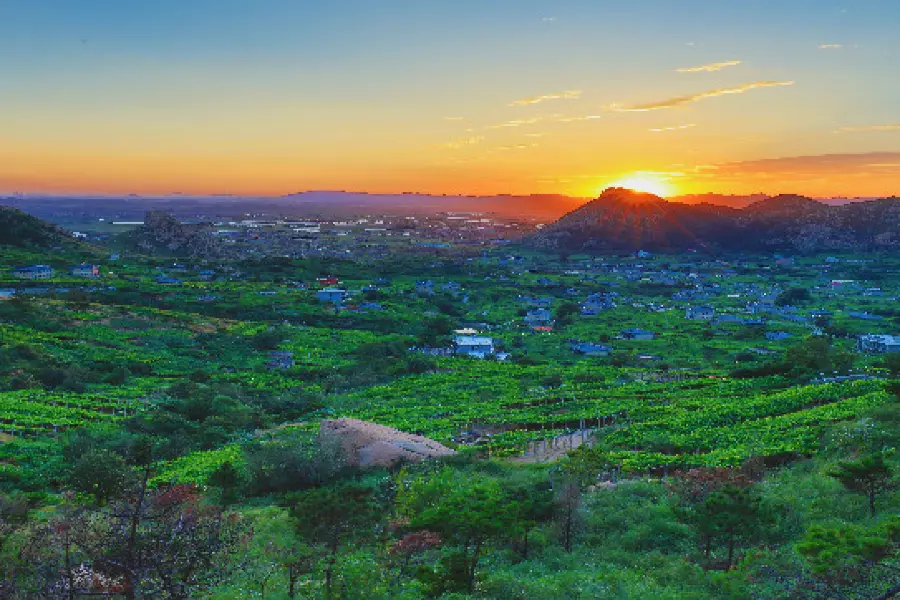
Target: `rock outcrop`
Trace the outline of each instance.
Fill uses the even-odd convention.
[[[420,436],[406,433],[390,427],[354,419],[341,419],[321,421],[320,436],[326,439],[337,439],[350,465],[365,467],[389,467],[404,462],[417,462],[430,458],[452,455],[456,452],[433,440]]]
[[[190,258],[215,258],[224,255],[224,249],[219,241],[211,235],[211,224],[182,224],[171,215],[163,211],[151,211],[146,213],[143,225],[120,236],[120,241],[124,243],[125,249],[160,256],[176,256]]]

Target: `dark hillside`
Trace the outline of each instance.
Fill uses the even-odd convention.
[[[27,249],[47,250],[61,247],[75,249],[85,246],[76,240],[67,232],[61,228],[17,209],[6,206],[0,206],[0,245],[10,246]]]
[[[802,196],[784,195],[761,200],[739,210],[711,204],[689,205],[667,201],[659,197],[612,187],[596,199],[564,216],[528,240],[528,244],[542,248],[567,251],[608,252],[634,251],[640,249],[663,252],[702,248],[732,251],[764,251],[777,250],[807,252],[839,250],[858,251],[893,249],[900,245],[900,199],[895,198],[836,206],[830,206]]]

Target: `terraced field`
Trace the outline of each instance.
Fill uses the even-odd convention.
[[[597,442],[610,451],[610,456],[632,471],[700,465],[717,466],[736,465],[751,456],[809,455],[818,449],[822,431],[835,422],[850,419],[891,399],[880,381],[862,381],[789,388],[780,377],[754,381],[707,378],[668,383],[625,384],[579,381],[585,378],[602,376],[602,370],[566,369],[560,388],[537,387],[523,391],[518,381],[547,372],[543,369],[484,363],[442,373],[407,378],[348,397],[341,407],[352,416],[418,432],[445,442],[464,439],[474,430],[490,433],[477,441],[490,447],[492,454],[514,455],[523,451],[527,441],[554,438],[582,428],[594,429]]]

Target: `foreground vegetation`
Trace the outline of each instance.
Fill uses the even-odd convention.
[[[897,359],[856,352],[855,335],[897,327],[898,259],[846,257],[822,269],[822,257],[802,258],[792,269],[772,269],[768,257],[610,259],[445,252],[371,263],[275,260],[180,266],[136,255],[108,262],[97,250],[3,249],[3,275],[19,264],[48,263],[65,273],[65,265],[84,260],[102,261],[104,276],[87,282],[62,275],[50,282],[3,281],[17,292],[0,310],[0,597],[70,597],[93,593],[127,597],[206,598],[889,598],[900,583],[900,495],[897,490],[900,407]],[[459,451],[447,460],[363,470],[316,434],[320,419],[353,417],[428,436]],[[702,322],[684,319],[684,307],[703,303],[726,315],[740,315],[745,303],[770,294],[799,311],[771,313],[762,323]],[[501,362],[409,350],[449,347],[454,329],[475,325],[509,356]],[[316,300],[315,279],[334,274],[354,295],[341,307]],[[522,321],[537,297],[546,298],[553,317],[551,331],[533,329]],[[585,295],[607,293],[616,305],[590,317],[579,313]],[[611,345],[609,357],[581,356],[569,349],[575,339]],[[638,327],[658,333],[649,341],[618,339],[620,330]],[[859,281],[859,293],[830,286],[832,280]],[[860,311],[878,318],[877,326],[850,316]],[[290,353],[288,364],[273,364],[273,352]],[[161,275],[178,276],[178,285],[157,282]],[[796,320],[816,309],[831,316]],[[434,292],[416,283],[434,279]]]

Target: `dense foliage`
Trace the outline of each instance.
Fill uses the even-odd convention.
[[[606,259],[521,252],[400,254],[382,262],[271,259],[188,263],[136,255],[105,261],[100,281],[75,280],[61,268],[53,281],[22,282],[7,276],[11,267],[42,262],[63,267],[82,259],[81,251],[5,247],[2,256],[2,285],[17,292],[0,306],[0,597],[67,598],[96,593],[137,598],[510,598],[555,600],[559,598],[885,598],[900,583],[898,545],[900,407],[894,357],[859,352],[855,336],[898,325],[892,303],[898,289],[896,256],[862,264],[880,283],[847,290],[830,282],[863,279],[861,263],[804,258],[789,270],[772,270],[770,256],[736,257],[729,261],[688,256]],[[363,469],[342,445],[318,436],[321,419],[353,417],[429,437],[458,451],[442,460]],[[482,359],[452,353],[455,331],[469,328],[491,338],[499,354]],[[339,305],[317,299],[317,277],[338,277],[351,298]],[[689,319],[685,309],[702,305],[717,313],[709,320]],[[549,318],[541,329],[525,319],[546,305]],[[574,351],[584,342],[612,348],[608,355]],[[626,339],[625,329],[652,330],[655,339]],[[162,275],[178,276],[179,284],[159,282]]]

